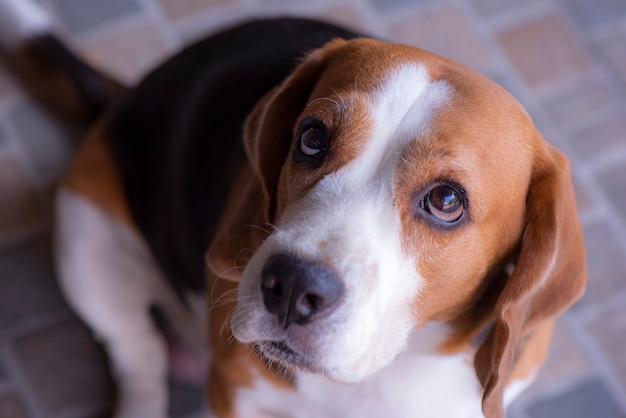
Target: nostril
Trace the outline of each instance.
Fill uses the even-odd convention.
[[[314,294],[307,294],[299,298],[295,306],[296,311],[303,317],[310,317],[320,310],[320,304],[322,297],[318,295]]]
[[[268,290],[277,295],[282,294],[282,287],[277,277],[273,275],[263,275],[261,285],[264,290]]]

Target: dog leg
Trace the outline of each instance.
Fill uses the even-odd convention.
[[[56,260],[61,286],[70,304],[104,344],[111,360],[113,372],[117,380],[119,393],[117,418],[157,418],[166,416],[167,406],[167,355],[165,342],[153,323],[149,309],[160,297],[163,278],[145,244],[133,230],[71,191],[64,189],[57,194]]]

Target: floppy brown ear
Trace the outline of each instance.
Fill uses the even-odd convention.
[[[275,214],[278,183],[281,171],[291,147],[295,122],[307,103],[320,76],[326,67],[331,53],[347,43],[342,39],[335,39],[310,54],[285,81],[265,96],[255,107],[246,122],[244,129],[244,141],[249,161],[262,183],[263,188],[268,200],[266,210],[268,221],[272,221]]]
[[[231,194],[218,230],[206,258],[207,265],[214,275],[232,280],[238,280],[241,264],[237,262],[249,258],[252,251],[256,250],[267,234],[263,232],[269,223],[274,222],[279,176],[291,149],[294,126],[328,61],[328,54],[347,42],[341,39],[337,39],[328,43],[323,47],[314,51],[296,68],[294,72],[279,85],[266,94],[255,106],[245,122],[244,131],[244,141],[247,159],[233,185],[234,190],[243,190],[241,194]],[[241,250],[247,250],[248,254],[241,254]]]
[[[475,367],[478,377],[484,388],[483,411],[487,418],[503,417],[503,394],[522,342],[541,322],[554,317],[566,309],[582,295],[586,276],[586,269],[581,227],[579,223],[567,159],[562,153],[547,144],[537,157],[527,196],[526,224],[521,241],[521,249],[514,269],[496,303],[494,326],[483,343],[479,348],[475,357]]]

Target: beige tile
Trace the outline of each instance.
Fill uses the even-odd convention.
[[[626,120],[623,115],[619,114],[614,116],[607,120],[597,121],[594,120],[593,125],[569,137],[568,140],[574,150],[579,157],[583,159],[591,159],[612,151],[623,147],[626,142],[624,134],[626,131]]]
[[[390,24],[389,31],[392,40],[416,46],[460,62],[477,70],[486,71],[491,68],[491,60],[490,55],[459,10],[455,8],[440,9],[426,13],[421,13],[412,18]]]
[[[626,28],[622,28],[622,30],[617,30],[612,32],[603,39],[598,42],[597,46],[609,64],[612,68],[622,80],[626,84]]]
[[[167,15],[172,19],[182,19],[196,15],[196,14],[208,11],[212,9],[232,5],[238,5],[242,3],[242,0],[158,0]]]
[[[512,13],[518,12],[526,7],[535,5],[544,1],[545,0],[526,0],[522,1],[518,0],[473,0],[472,2],[474,7],[481,16],[486,17],[490,17],[501,14]]]
[[[509,29],[504,30],[496,34],[496,38],[501,44],[512,63],[517,68],[528,85],[534,88],[541,88],[558,84],[563,81],[576,79],[591,72],[595,67],[585,49],[559,16],[555,15],[548,15]]]
[[[93,42],[88,43],[80,47],[83,55],[96,67],[104,70],[125,83],[134,84],[148,71],[169,55],[170,51],[163,36],[156,27],[148,24],[142,24]]]
[[[615,106],[618,102],[614,89],[603,79],[596,80],[587,80],[581,83],[577,83],[574,87],[565,91],[556,94],[544,100],[544,107],[552,120],[556,123],[559,128],[566,130],[573,126],[578,126],[582,123],[590,121],[593,117],[597,117],[598,111]]]

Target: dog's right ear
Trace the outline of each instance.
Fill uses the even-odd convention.
[[[336,39],[309,54],[291,75],[259,101],[247,119],[244,129],[244,139],[247,156],[256,174],[262,183],[263,190],[267,199],[265,209],[268,222],[274,222],[276,207],[278,184],[281,172],[291,149],[295,123],[308,101],[318,80],[325,69],[333,52],[345,45],[347,41],[340,39]]]
[[[238,177],[233,184],[234,190],[245,190],[245,192],[231,195],[215,238],[206,256],[206,263],[212,273],[218,277],[234,280],[238,279],[245,262],[269,234],[268,225],[275,222],[279,178],[291,149],[296,121],[307,103],[319,78],[327,66],[331,53],[345,44],[344,40],[336,39],[309,54],[297,67],[294,72],[279,85],[267,93],[255,106],[245,122],[244,131],[244,143],[248,161],[239,171]]]

